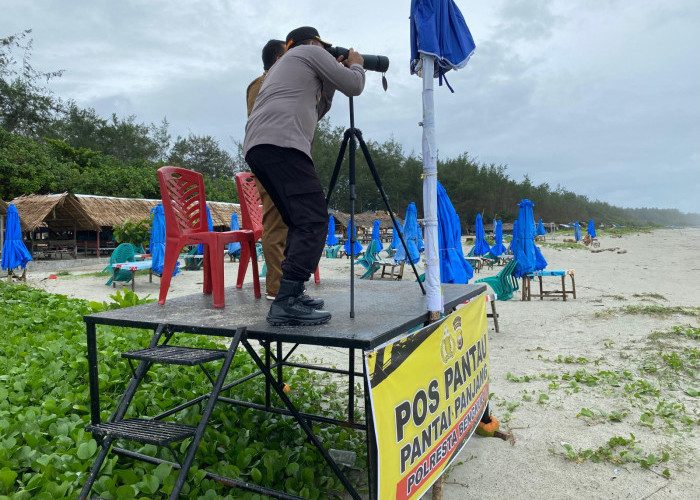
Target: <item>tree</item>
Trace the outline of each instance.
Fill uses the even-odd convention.
[[[178,137],[168,157],[168,162],[173,165],[182,167],[197,171],[214,179],[221,178],[231,179],[235,173],[234,161],[230,154],[221,148],[218,141],[210,136],[199,136],[191,134],[186,138]]]

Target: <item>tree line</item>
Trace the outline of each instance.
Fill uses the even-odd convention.
[[[0,198],[8,201],[21,194],[66,192],[135,198],[160,198],[156,170],[165,164],[185,167],[203,173],[208,200],[238,202],[233,175],[247,169],[239,142],[235,154],[230,154],[212,136],[191,134],[173,139],[166,118],[159,124],[140,124],[135,116],[103,118],[93,109],[83,109],[73,101],[59,98],[47,87],[50,80],[61,77],[61,72],[41,72],[30,66],[31,39],[28,31],[0,39]],[[447,191],[464,227],[473,225],[476,214],[480,212],[486,221],[496,217],[508,223],[517,217],[517,203],[525,197],[535,202],[535,217],[550,221],[565,222],[594,220],[608,224],[635,225],[700,225],[700,214],[684,214],[677,210],[649,208],[635,209],[623,208],[576,194],[560,186],[553,188],[547,184],[533,185],[527,176],[520,182],[508,176],[507,166],[479,163],[464,152],[460,156],[438,160],[439,179]],[[422,159],[414,153],[407,154],[395,140],[379,142],[366,138],[373,162],[394,211],[402,217],[408,203],[416,201],[420,211],[422,195]],[[328,187],[343,137],[343,129],[324,120],[319,123],[313,146],[313,158],[323,184]],[[356,155],[356,212],[386,209],[383,200],[362,154]],[[350,210],[348,164],[345,157],[329,207],[346,212]]]

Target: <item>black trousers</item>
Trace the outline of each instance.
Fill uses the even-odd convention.
[[[284,148],[266,144],[256,146],[249,150],[245,158],[252,171],[271,197],[288,229],[287,237],[282,266],[283,279],[298,281],[308,281],[311,274],[315,272],[324,249],[328,223],[327,207],[320,181],[312,161],[307,155],[293,148]]]

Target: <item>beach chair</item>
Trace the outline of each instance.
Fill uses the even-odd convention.
[[[513,297],[514,292],[519,289],[517,278],[513,275],[517,262],[514,258],[506,264],[499,272],[496,276],[479,279],[473,283],[484,283],[489,285],[496,294],[498,300],[508,300]]]
[[[184,270],[198,270],[202,269],[203,263],[203,258],[197,254],[197,247],[195,246],[189,251],[184,259],[185,263]]]
[[[203,294],[213,294],[213,303],[215,308],[225,307],[224,286],[224,264],[225,244],[239,242],[248,250],[253,271],[254,294],[256,298],[261,298],[257,260],[251,257],[255,254],[255,241],[253,231],[247,230],[220,232],[208,231],[206,212],[206,201],[203,177],[200,173],[182,168],[166,166],[157,170],[166,224],[166,246],[159,298],[159,304],[163,305],[166,299],[171,279],[182,247],[191,244],[204,244],[203,273],[204,271]],[[241,282],[236,287],[241,288]]]
[[[109,279],[105,284],[107,286],[113,285],[114,282],[122,282],[127,283],[132,280],[132,273],[127,269],[116,268],[112,265],[135,261],[136,247],[129,243],[121,243],[114,251],[111,256],[109,265],[104,268],[103,271],[108,271],[112,274]]]
[[[375,271],[379,269],[379,265],[377,263],[379,259],[377,249],[377,244],[376,240],[372,240],[366,250],[363,256],[357,259],[355,263],[365,268],[365,273],[359,278],[363,279],[372,277]]]
[[[325,248],[325,254],[326,258],[337,258],[338,256],[338,251],[341,249],[342,245],[338,244],[337,245],[329,246]]]
[[[262,237],[263,231],[263,209],[259,193],[254,178],[250,172],[239,172],[235,177],[241,210],[241,228],[253,231],[256,243]],[[237,287],[241,288],[247,268],[248,259],[246,249],[242,245],[237,281]],[[262,246],[259,242],[256,246],[256,257],[258,260],[261,256],[264,261]],[[320,283],[320,276],[318,266],[313,277],[316,284]]]

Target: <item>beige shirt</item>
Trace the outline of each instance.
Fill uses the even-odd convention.
[[[330,109],[334,93],[337,89],[347,96],[357,96],[363,91],[365,80],[364,69],[358,64],[353,64],[349,69],[339,62],[323,48],[312,45],[301,45],[287,51],[272,67],[265,78],[246,126],[246,133],[243,148],[244,156],[253,146],[265,144],[296,149],[311,157],[311,145],[318,120]]]
[[[251,113],[263,82],[267,74],[267,70],[262,75],[251,82],[248,87],[246,92],[247,106],[247,113],[249,117]]]

